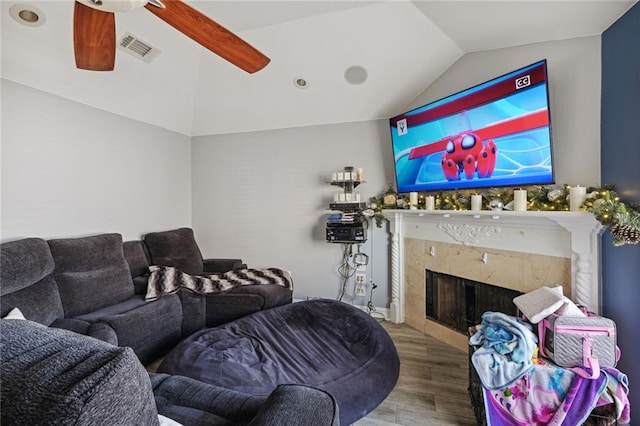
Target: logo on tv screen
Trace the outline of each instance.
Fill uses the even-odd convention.
[[[516,90],[524,88],[530,85],[531,83],[530,75],[526,75],[515,80],[515,86]]]
[[[407,126],[407,120],[406,118],[397,121],[397,130],[398,136],[406,135],[408,131]]]

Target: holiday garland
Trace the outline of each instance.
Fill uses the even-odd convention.
[[[613,245],[618,246],[626,244],[638,244],[640,240],[640,203],[624,204],[612,186],[600,188],[590,187],[587,191],[587,197],[580,210],[592,213],[599,222],[608,228],[614,238]],[[528,210],[541,211],[569,211],[568,197],[570,185],[565,185],[561,188],[548,186],[533,186],[524,188],[528,193]],[[435,210],[469,210],[472,191],[443,191],[429,194],[435,196]],[[513,188],[489,188],[483,194],[483,209],[510,209],[513,201]],[[370,198],[370,205],[377,227],[381,227],[385,219],[383,213],[384,207],[383,196]],[[408,195],[403,194],[398,197],[397,208],[403,209],[409,208]],[[425,194],[419,193],[417,209],[425,209]]]

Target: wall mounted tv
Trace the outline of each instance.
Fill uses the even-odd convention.
[[[391,136],[398,192],[451,190],[509,186],[519,186],[554,183],[546,59],[535,63],[390,119]]]

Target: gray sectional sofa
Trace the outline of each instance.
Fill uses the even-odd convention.
[[[3,243],[1,247],[0,290],[0,316],[4,316],[13,308],[18,307],[27,319],[49,326],[66,329],[91,336],[115,345],[131,347],[143,364],[159,358],[182,339],[204,327],[218,325],[258,311],[289,303],[292,299],[292,291],[277,285],[256,285],[231,290],[228,294],[217,294],[205,297],[184,291],[162,297],[152,303],[145,301],[146,284],[150,262],[165,266],[183,266],[204,264],[191,229],[180,229],[148,234],[149,244],[142,240],[124,242],[120,233],[109,233],[77,238],[53,239],[29,238]],[[206,261],[209,271],[188,269],[188,273],[205,273],[222,272],[228,268],[245,266],[240,259],[211,259]],[[177,254],[172,258],[169,254],[171,248]]]
[[[219,295],[206,297],[183,291],[166,295],[152,302],[145,301],[144,296],[151,253],[158,253],[158,240],[148,245],[143,240],[123,242],[121,234],[111,233],[77,238],[54,239],[26,238],[1,244],[0,287],[0,349],[2,374],[1,399],[1,424],[6,425],[68,424],[87,425],[158,425],[158,413],[185,425],[282,424],[316,424],[337,425],[339,421],[337,403],[327,392],[309,386],[297,385],[281,385],[269,395],[255,396],[207,384],[185,377],[162,374],[147,374],[143,365],[159,358],[185,337],[208,326],[291,301],[291,291],[275,285],[247,286],[262,288],[254,295],[249,288],[226,300],[234,306],[222,310],[222,316],[207,312],[208,306],[222,306],[222,302],[209,302]],[[156,234],[150,237],[171,237],[164,244],[172,245],[184,257],[183,247],[196,242],[189,227]],[[209,271],[244,266],[239,259],[204,260],[198,250],[189,252],[208,265]],[[26,319],[3,319],[17,307]],[[161,260],[155,256],[156,261],[171,263],[172,259]]]

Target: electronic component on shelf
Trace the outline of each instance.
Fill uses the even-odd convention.
[[[367,229],[367,223],[365,218],[359,213],[337,213],[328,215],[326,227],[326,239],[328,242],[347,243],[363,243],[366,241]]]
[[[328,223],[326,229],[326,238],[327,242],[336,243],[362,243],[366,242],[366,228],[361,224],[332,224]]]
[[[367,203],[363,202],[342,202],[338,203],[330,203],[329,207],[331,210],[350,211],[358,210],[362,210],[367,208]]]

